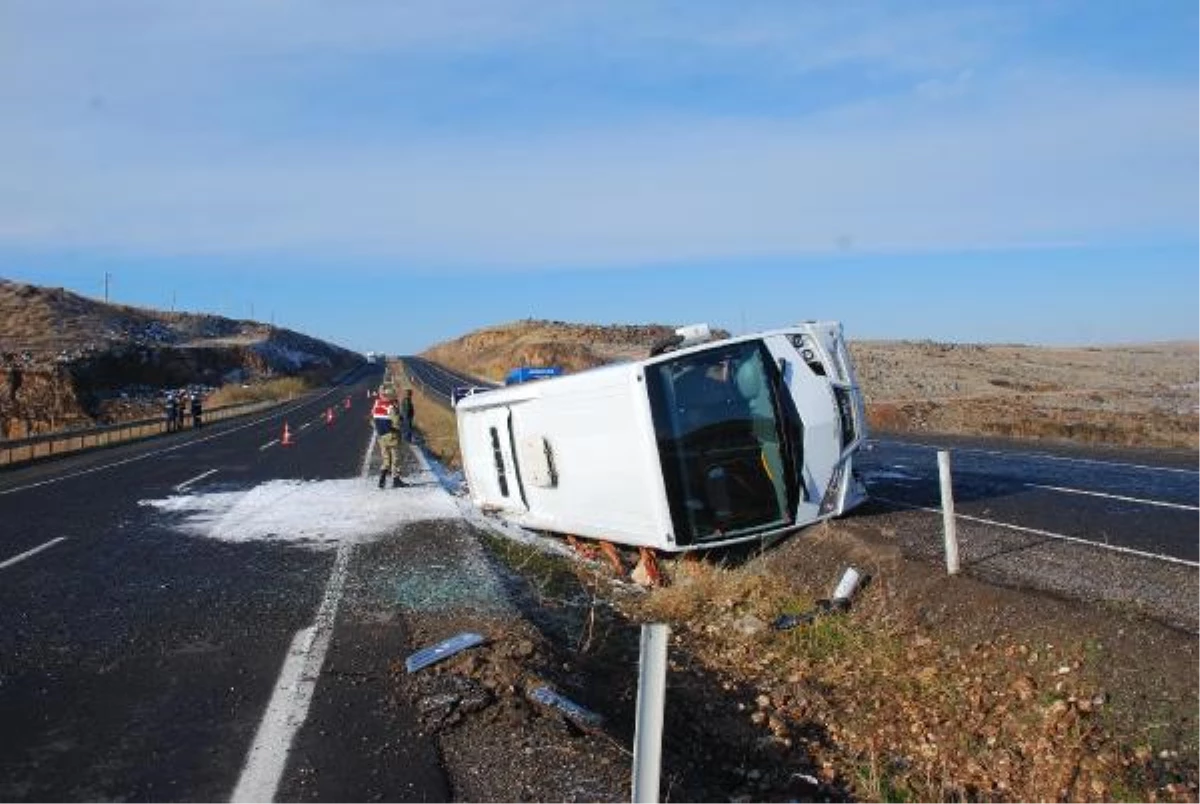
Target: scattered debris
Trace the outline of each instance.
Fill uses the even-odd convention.
[[[853,567],[847,567],[831,599],[822,599],[817,601],[815,608],[799,614],[784,614],[777,618],[771,626],[777,631],[789,630],[800,625],[810,624],[820,616],[845,613],[850,607],[850,599],[862,581],[869,580],[869,576],[864,577]]]
[[[799,614],[788,614],[780,615],[772,624],[772,628],[780,631],[792,629],[800,625],[810,624],[820,616],[843,613],[849,609],[849,601],[844,599],[822,599],[817,601],[815,608]]]
[[[860,580],[860,575],[854,567],[848,567],[845,571],[833,595],[833,601],[839,601],[843,600],[848,602],[858,587]]]
[[[566,698],[551,688],[543,685],[528,691],[528,697],[535,702],[557,709],[573,722],[584,728],[599,728],[603,723],[603,717]]]
[[[485,637],[477,633],[469,632],[463,632],[434,645],[416,652],[408,657],[405,662],[406,669],[409,673],[413,673],[438,662],[466,649],[485,643]]]

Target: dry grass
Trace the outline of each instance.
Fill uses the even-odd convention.
[[[1200,399],[1200,346],[1194,342],[1079,348],[898,342],[850,343],[866,398],[869,421],[874,429],[897,432],[935,432],[1128,446],[1196,449],[1200,442],[1200,419],[1196,416]]]
[[[205,405],[210,408],[253,402],[289,400],[309,391],[311,385],[301,377],[288,377],[247,385],[227,385],[215,391],[206,398]]]
[[[1107,660],[1086,638],[1063,635],[1052,653],[1014,624],[1012,631],[966,645],[898,622],[866,592],[850,614],[819,617],[812,624],[781,632],[766,627],[779,613],[811,610],[814,603],[778,574],[756,572],[753,565],[734,571],[702,562],[678,561],[668,567],[674,583],[629,606],[632,619],[668,622],[687,652],[712,672],[764,693],[746,707],[773,739],[814,757],[823,782],[847,785],[858,799],[880,801],[934,801],[979,800],[1025,801],[1196,800],[1195,780],[1183,766],[1162,760],[1167,749],[1115,729],[1105,713],[1111,694],[1096,684]],[[821,739],[806,739],[804,724],[821,724]]]

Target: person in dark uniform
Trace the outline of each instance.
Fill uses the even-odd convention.
[[[178,403],[173,392],[168,392],[165,403],[166,431],[171,432],[176,429],[177,414]]]
[[[199,391],[193,391],[190,402],[192,421],[192,425],[195,430],[202,426],[202,400]]]
[[[403,437],[405,442],[412,443],[413,439],[413,430],[414,406],[412,398],[412,389],[406,389],[404,397],[400,404],[400,413],[402,424]]]

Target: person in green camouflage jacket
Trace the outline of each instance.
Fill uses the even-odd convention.
[[[406,486],[399,476],[399,463],[398,450],[400,443],[401,415],[395,396],[395,391],[390,387],[384,386],[379,389],[372,411],[372,419],[378,440],[381,458],[381,468],[378,484],[380,489],[385,487],[389,473],[393,476],[393,488]]]

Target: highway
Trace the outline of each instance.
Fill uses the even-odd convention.
[[[451,794],[433,746],[404,702],[391,704],[390,665],[416,648],[396,605],[397,573],[422,567],[410,546],[423,542],[440,565],[446,563],[447,533],[422,530],[422,522],[455,520],[460,513],[434,483],[381,492],[372,482],[368,390],[379,383],[380,366],[266,413],[0,473],[0,800],[447,800]],[[966,572],[1024,584],[1052,565],[1060,573],[1037,585],[1090,599],[1145,599],[1195,588],[1197,554],[1197,473],[1194,455],[1070,447],[1043,447],[969,439],[874,436],[857,464],[873,500],[845,521],[888,532],[909,552],[937,561],[941,550],[936,451],[951,449]],[[412,379],[446,400],[455,386],[479,382],[421,359],[404,358]],[[1194,630],[1195,614],[1186,610],[1175,620]]]
[[[378,490],[365,475],[371,441],[367,390],[379,382],[379,370],[370,366],[365,374],[263,414],[0,473],[0,801],[71,800],[368,800],[383,795],[411,800],[448,800],[434,746],[415,738],[396,741],[395,735],[416,735],[411,714],[401,707],[380,711],[381,681],[363,685],[361,678],[387,679],[387,663],[409,650],[403,628],[378,629],[369,593],[358,592],[353,606],[337,606],[348,584],[364,571],[371,548],[357,545],[362,534],[395,527],[430,505],[419,489]],[[386,750],[367,757],[361,749],[365,733]],[[323,665],[355,672],[345,675],[319,673]],[[281,443],[286,421],[292,443]],[[369,634],[372,650],[360,650]]]

